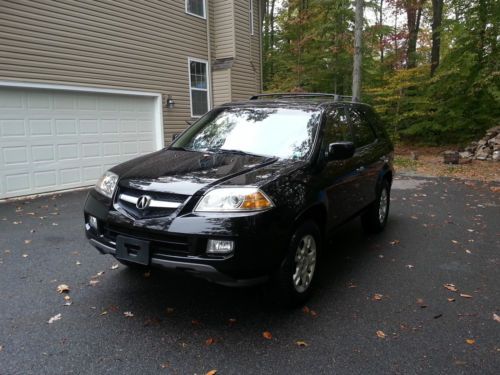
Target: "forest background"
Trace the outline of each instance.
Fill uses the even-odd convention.
[[[404,143],[432,145],[461,144],[481,137],[487,129],[500,124],[500,75],[498,46],[499,42],[500,4],[499,0],[364,0],[362,63],[362,101],[373,105],[386,122],[388,131],[396,141]],[[264,91],[269,92],[303,91],[335,93],[345,95],[351,94],[354,45],[354,2],[347,0],[264,0],[263,44],[264,66]]]

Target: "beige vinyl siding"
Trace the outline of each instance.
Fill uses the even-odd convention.
[[[254,12],[254,35],[250,35],[249,20],[249,0],[240,0],[234,2],[235,26],[236,58],[232,70],[231,80],[232,84],[232,100],[242,100],[247,99],[252,95],[261,91],[261,72],[260,74],[261,65],[260,38],[259,34],[260,26],[260,0],[253,0],[254,4],[253,8]]]
[[[220,105],[231,101],[231,69],[226,69],[222,70],[212,71],[213,91],[213,96],[214,106]]]
[[[214,14],[213,22],[214,26],[213,31],[213,37],[215,41],[215,49],[214,58],[218,59],[222,58],[235,57],[235,34],[234,21],[233,0],[211,0],[213,4]]]
[[[186,14],[184,0],[115,1],[111,0],[89,1],[10,1],[0,0],[0,80],[54,83],[135,90],[161,93],[165,97],[171,94],[177,104],[173,110],[164,110],[165,142],[170,142],[172,133],[178,133],[186,127],[185,120],[190,117],[188,57],[208,60],[206,29],[206,20]]]

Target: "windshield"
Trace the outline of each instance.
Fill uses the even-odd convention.
[[[260,108],[224,108],[218,111],[210,112],[173,143],[172,148],[181,148],[192,151],[225,152],[238,152],[289,159],[302,159],[306,157],[311,148],[321,112],[317,109]]]

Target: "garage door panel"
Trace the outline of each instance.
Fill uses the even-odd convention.
[[[156,150],[155,129],[155,105],[153,97],[143,97],[89,93],[65,92],[46,90],[0,88],[0,198],[45,192],[76,187],[92,185],[104,171],[119,163]]]
[[[20,119],[5,119],[0,122],[0,135],[2,138],[15,137],[26,137],[26,131],[24,123],[24,120]]]

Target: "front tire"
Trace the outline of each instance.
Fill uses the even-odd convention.
[[[323,244],[321,232],[313,221],[306,221],[297,228],[291,238],[288,249],[288,253],[280,268],[271,281],[271,288],[274,299],[281,305],[289,307],[303,305],[310,296],[312,292],[317,272],[317,262]]]
[[[382,182],[380,189],[377,195],[377,199],[371,204],[366,212],[362,214],[361,218],[362,222],[363,228],[367,233],[378,233],[383,231],[387,223],[390,206],[390,184],[385,178]]]

